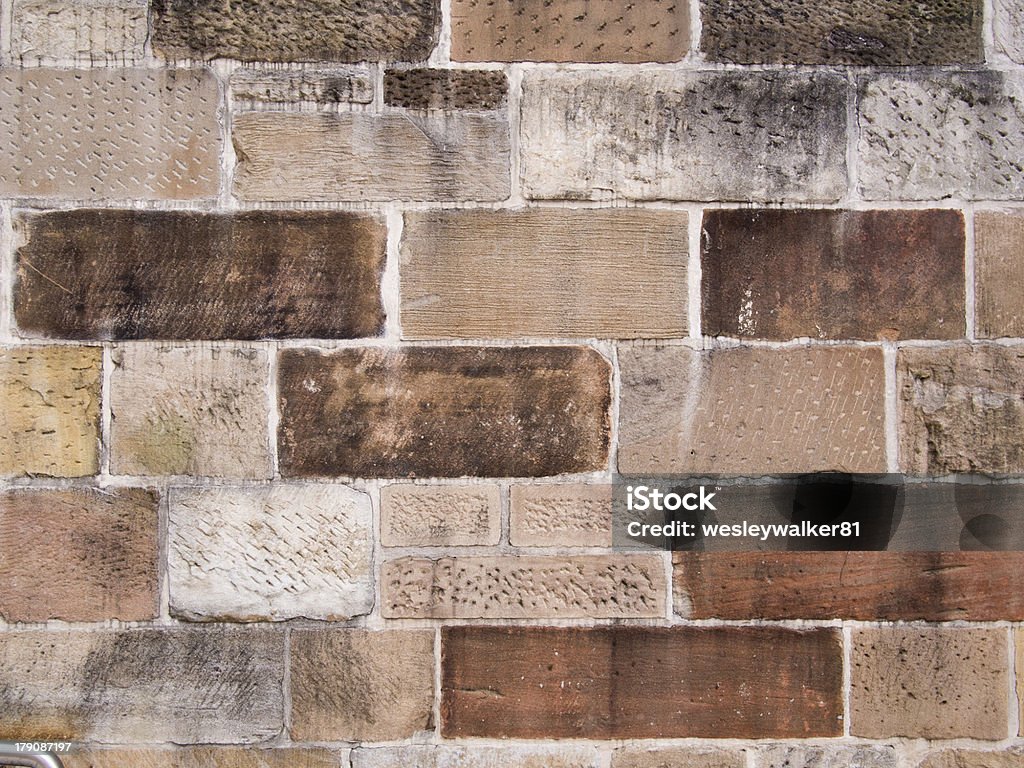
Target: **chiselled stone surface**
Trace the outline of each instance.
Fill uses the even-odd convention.
[[[993,0],[993,18],[994,36],[997,48],[1015,62],[1024,64],[1024,3],[1020,0]]]
[[[440,477],[528,477],[603,470],[609,449],[610,367],[606,359],[589,347],[411,347],[346,349],[326,354],[315,350],[284,350],[279,357],[280,422],[278,439],[281,473],[286,476]]]
[[[582,546],[609,547],[612,543],[612,486],[596,484],[544,484],[540,485],[514,485],[511,489],[510,516],[510,543],[516,546],[540,547],[553,546]]]
[[[678,337],[687,335],[687,266],[688,254],[687,215],[683,212],[647,211],[635,209],[599,210],[527,209],[518,211],[452,210],[406,213],[402,245],[402,330],[406,338],[585,337],[609,338]]]
[[[291,694],[292,698],[291,735],[294,740],[323,741],[385,741],[403,739],[432,727],[432,713],[434,694],[434,630],[391,631],[333,630],[292,630],[290,649]]]
[[[744,750],[708,749],[689,747],[655,748],[633,747],[620,747],[612,752],[611,768],[745,768],[747,764]]]
[[[99,468],[101,364],[102,350],[97,347],[42,346],[0,347],[0,400],[5,404],[0,410],[0,475],[43,475],[74,477],[94,474]]]
[[[460,200],[497,201],[506,199],[510,191],[510,143],[507,117],[494,113],[384,114],[309,114],[253,112],[234,115],[232,134],[238,161],[235,172],[234,194],[245,200],[284,201],[388,201],[393,200],[456,201]]]
[[[137,749],[115,748],[77,748],[71,753],[61,758],[66,768],[336,768],[346,765],[347,750],[334,750],[315,747],[289,747],[275,748],[194,746],[178,748],[141,748]]]
[[[205,620],[282,620],[300,617],[340,621],[369,612],[373,605],[371,498],[345,486],[319,485],[280,485],[245,488],[220,487],[171,490],[168,538],[168,573],[171,611],[182,618]]]
[[[601,764],[597,749],[588,747],[563,746],[559,747],[539,746],[496,747],[492,745],[477,747],[461,747],[416,745],[410,746],[354,749],[351,754],[351,768],[598,768]]]
[[[114,474],[265,478],[271,477],[268,398],[269,364],[266,351],[247,348],[167,347],[144,345],[125,345],[112,350],[114,367],[111,377],[111,470]]]
[[[944,474],[956,472],[1012,473],[1024,471],[1024,446],[1020,439],[1024,421],[1024,348],[967,344],[943,348],[904,348],[898,353],[897,380],[900,399],[900,461],[903,471],[920,474]]]
[[[447,738],[483,737],[492,738],[775,738],[842,735],[842,645],[838,629],[819,629],[800,631],[772,627],[576,628],[452,626],[442,628],[442,669],[441,734]]]
[[[393,484],[381,488],[381,541],[384,546],[433,546],[496,545],[500,539],[501,489],[496,485],[452,485],[430,486],[407,484]]]
[[[614,0],[591,2],[587,0],[498,0],[494,3],[476,0],[452,0],[452,58],[457,61],[541,61],[564,62],[670,62],[682,59],[688,51],[690,43],[689,3],[671,0],[647,0],[642,3]]]
[[[929,754],[922,760],[916,764],[916,768],[1019,768],[1024,762],[1024,751],[1019,748],[1011,748],[1004,751],[999,750],[987,751],[963,749],[947,749]]]
[[[701,0],[702,38],[701,47],[709,60],[751,64],[771,64],[929,65],[982,63],[984,59],[982,34],[983,4],[981,0],[748,0],[740,3],[729,0]]]
[[[368,104],[373,101],[374,87],[371,73],[367,69],[342,68],[264,69],[242,68],[232,73],[230,77],[231,94],[235,104],[246,104],[250,106],[267,105],[272,108],[303,102],[314,104],[322,110],[348,104]]]
[[[1024,76],[996,71],[929,74],[867,77],[859,86],[858,123],[859,185],[865,198],[875,200],[928,200],[952,197],[970,200],[1006,200],[1024,197],[1024,166],[1018,161],[1024,142]]]
[[[260,0],[242,3],[225,3],[218,0],[153,0],[153,48],[169,57],[196,58],[224,57],[252,61],[311,61],[416,60],[425,59],[434,47],[440,15],[438,0]]]
[[[869,211],[732,209],[704,212],[702,238],[702,326],[704,334],[783,340],[798,337],[841,339],[962,338],[965,332],[964,297],[964,264],[965,232],[963,214],[952,210],[887,210]]]
[[[11,30],[14,58],[24,64],[54,63],[67,60],[113,64],[130,64],[142,61],[147,33],[147,0],[14,0]]]
[[[966,738],[997,740],[1007,738],[1007,632],[1002,629],[974,629],[939,627],[883,627],[867,629],[853,629],[850,706],[852,735],[870,738],[915,737],[931,739]]]
[[[839,470],[853,472],[885,472],[884,392],[885,388],[882,352],[877,349],[841,347],[741,348],[699,352],[680,347],[626,347],[619,350],[622,382],[618,463],[620,472],[638,474],[667,472],[758,473]]]
[[[792,746],[776,745],[755,751],[755,765],[759,768],[895,768],[899,764],[896,750],[890,746]]]
[[[663,617],[666,589],[663,560],[657,555],[601,555],[548,557],[515,555],[484,557],[449,557],[436,560],[413,557],[384,562],[381,574],[382,610],[385,616],[395,618],[579,618]]]
[[[384,79],[384,103],[391,106],[420,110],[429,109],[460,109],[483,110],[496,109],[506,104],[508,93],[508,81],[504,72],[484,70],[419,69],[387,70]]]
[[[835,73],[645,71],[631,74],[575,71],[527,73],[524,80],[521,133],[523,193],[532,198],[608,200],[613,198],[730,201],[785,201],[790,203],[837,200],[846,191],[846,82]]]
[[[70,621],[101,621],[112,619],[139,621],[156,618],[158,609],[157,556],[157,493],[139,489],[25,489],[0,493],[0,615],[8,622],[39,622],[55,619]]]
[[[15,631],[0,633],[0,706],[4,713],[0,739],[66,739],[125,744],[161,742],[192,743],[251,743],[275,738],[283,727],[284,708],[282,695],[284,650],[284,633],[267,630],[166,628],[133,630]]]
[[[218,190],[221,139],[216,120],[219,106],[217,81],[207,69],[91,69],[71,71],[51,69],[0,69],[0,110],[5,115],[0,125],[0,194],[6,197],[25,197],[91,199],[187,199],[216,197]]]
[[[679,552],[674,555],[674,580],[677,612],[689,618],[754,619],[817,619],[969,621],[1024,620],[1024,598],[1020,588],[1024,571],[1024,553],[1016,552],[717,552],[711,553]]]
[[[1024,217],[1018,213],[979,212],[975,216],[975,279],[976,329],[979,337],[990,338],[1024,336]]]
[[[374,217],[342,212],[298,212],[268,211],[222,214],[170,211],[107,210],[62,211],[20,215],[17,225],[24,243],[17,253],[17,280],[14,303],[18,328],[28,334],[79,339],[199,339],[344,338],[379,335],[385,319],[379,291],[387,236],[383,222]]]

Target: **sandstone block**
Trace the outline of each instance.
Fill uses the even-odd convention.
[[[418,745],[413,746],[374,748],[357,748],[351,752],[351,768],[598,768],[600,761],[597,751],[593,748],[565,746],[556,748],[540,746],[498,747],[488,745],[479,748]]]
[[[496,485],[428,486],[408,484],[387,485],[381,489],[381,541],[384,546],[452,546],[497,545],[500,539],[501,489]]]
[[[424,69],[387,70],[384,77],[384,103],[391,106],[419,110],[433,109],[452,110],[458,109],[489,110],[505,106],[508,94],[508,81],[504,71],[476,70]]]
[[[663,561],[659,555],[620,556],[595,555],[563,557],[514,556],[425,558],[410,557],[384,562],[381,575],[382,613],[390,618],[601,618],[639,617],[658,618],[664,615],[666,588]]]
[[[612,543],[612,487],[607,485],[562,484],[545,485],[514,485],[511,489],[510,522],[510,541],[513,545],[526,547],[575,546],[610,547]]]
[[[744,768],[747,764],[744,750],[706,750],[698,748],[659,748],[621,747],[612,752],[611,768]]]
[[[311,747],[253,748],[191,746],[179,748],[141,748],[137,749],[115,748],[104,749],[96,748],[78,749],[62,758],[65,768],[337,768],[341,765],[346,765],[346,751]]]
[[[268,397],[269,365],[265,351],[255,349],[124,345],[113,350],[114,369],[111,378],[111,471],[116,474],[260,478],[272,477],[268,431],[269,407]]]
[[[980,212],[975,215],[975,273],[976,329],[979,336],[988,338],[1024,336],[1024,302],[1021,297],[1024,290],[1024,216],[1006,213]]]
[[[978,751],[966,749],[947,749],[932,753],[926,756],[924,760],[917,764],[917,768],[1018,768],[1024,761],[1024,750],[1011,748],[1004,751]]]
[[[525,77],[520,138],[524,195],[539,199],[608,199],[820,202],[837,200],[845,191],[846,83],[835,73],[643,71],[631,74],[575,71],[527,73]]]
[[[591,338],[683,337],[688,333],[687,218],[685,213],[631,209],[527,209],[518,211],[452,210],[406,213],[402,247],[402,330],[406,338],[578,337]]]
[[[287,69],[271,69],[241,68],[230,74],[230,85],[233,103],[254,108],[261,106],[272,108],[304,102],[315,104],[318,109],[328,109],[350,104],[370,104],[374,97],[374,85],[370,70],[359,68],[321,68]]]
[[[1017,693],[1019,701],[1019,709],[1021,716],[1018,734],[1024,734],[1024,629],[1018,629],[1015,634],[1014,643],[1016,649],[1015,670],[1017,682]]]
[[[835,747],[774,745],[757,751],[755,755],[755,764],[760,768],[896,768],[898,761],[896,750],[888,746],[839,746]]]
[[[101,62],[111,64],[131,64],[140,62],[144,57],[144,48],[148,32],[146,0],[14,0],[11,33],[13,45],[12,57],[23,64],[54,63],[65,61]]]
[[[995,43],[998,49],[1017,63],[1024,63],[1024,4],[1019,0],[993,0],[993,23]]]

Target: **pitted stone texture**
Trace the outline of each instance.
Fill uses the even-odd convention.
[[[754,754],[756,768],[894,768],[898,765],[896,749],[888,746],[836,746],[832,747],[812,746],[795,746],[777,745],[757,750]]]
[[[351,768],[598,768],[602,764],[595,748],[567,746],[561,747],[529,746],[505,747],[485,746],[477,747],[421,746],[410,746],[354,749],[351,754]]]
[[[14,0],[11,30],[13,47],[12,58],[24,64],[53,64],[62,61],[97,62],[111,64],[133,64],[142,61],[148,31],[147,20],[148,4],[146,0]]]
[[[156,50],[168,57],[191,58],[230,58],[248,61],[330,61],[347,62],[386,60],[416,61],[426,59],[434,46],[440,15],[438,0],[260,0],[242,3],[225,3],[220,0],[152,0],[154,14],[153,45]]]
[[[456,109],[487,110],[500,108],[506,104],[508,93],[508,81],[504,72],[485,70],[410,69],[386,71],[384,79],[384,104],[418,110],[433,109],[451,110]]]
[[[336,768],[347,765],[347,751],[310,747],[254,748],[192,746],[179,748],[144,748],[136,749],[114,748],[106,749],[77,747],[72,753],[60,756],[65,768]]]
[[[850,691],[851,735],[869,738],[911,737],[931,739],[971,738],[987,740],[1007,738],[1008,676],[1007,634],[1005,629],[973,629],[938,627],[891,627],[853,629]]]
[[[0,400],[4,405],[0,410],[0,475],[46,475],[62,477],[76,477],[94,474],[99,468],[101,366],[102,350],[96,347],[41,346],[0,347]]]
[[[411,557],[385,562],[381,574],[382,612],[388,618],[477,618],[500,619],[543,618],[658,618],[664,615],[667,589],[662,558],[655,555],[544,557],[518,555],[485,557],[452,557],[435,560]]]
[[[963,338],[965,331],[964,293],[965,227],[962,213],[950,210],[762,210],[734,209],[705,211],[703,219],[702,244],[702,326],[703,334],[781,340],[802,337],[837,339]]]
[[[310,114],[253,112],[234,116],[232,133],[237,159],[234,193],[244,200],[281,201],[461,201],[501,201],[510,193],[510,142],[507,117],[496,113],[376,114]]]
[[[178,616],[193,620],[276,621],[300,617],[339,621],[367,613],[373,608],[371,500],[367,495],[343,486],[319,485],[280,485],[245,488],[220,487],[170,490],[168,544],[168,574],[171,612]]]
[[[1019,159],[1024,146],[1024,76],[994,71],[979,71],[922,75],[880,76],[863,80],[859,88],[858,121],[859,184],[866,199],[897,200],[929,200],[953,197],[971,200],[1008,200],[1024,198],[1024,167]]]
[[[164,347],[145,345],[123,345],[112,350],[114,368],[111,377],[111,471],[115,474],[144,475],[184,475],[206,477],[268,478],[272,476],[269,436],[269,405],[267,391],[269,380],[269,364],[266,351],[248,348]]]
[[[688,472],[735,473],[739,474],[831,470],[854,472],[884,472],[886,467],[884,416],[885,377],[881,349],[838,347],[740,348],[699,352],[680,347],[624,347],[619,350],[622,384],[618,462],[620,472],[634,474]]]
[[[57,619],[68,621],[140,621],[156,618],[158,610],[157,544],[157,493],[139,489],[27,489],[9,490],[0,495],[0,614],[7,622],[39,622]]]
[[[1024,2],[1020,0],[993,0],[993,19],[994,35],[997,48],[1017,63],[1024,63]]]
[[[593,72],[532,72],[525,75],[521,130],[523,194],[536,199],[611,199],[725,201],[785,201],[789,203],[838,200],[846,191],[846,80],[834,73],[645,71],[633,74]]]
[[[688,333],[687,315],[688,297],[687,272],[688,252],[687,215],[682,212],[629,209],[607,210],[529,209],[516,211],[452,210],[406,213],[402,244],[402,328],[405,338],[579,337],[596,338],[682,337]]]
[[[236,744],[266,741],[280,734],[284,719],[283,689],[284,633],[262,629],[164,628],[135,630],[11,631],[0,633],[0,708],[4,713],[0,737],[15,740],[79,740],[123,744],[163,742]]]
[[[646,0],[642,3],[614,0],[591,2],[587,0],[498,0],[494,3],[475,0],[452,0],[452,59],[456,61],[647,62],[671,62],[681,60],[688,51],[690,43],[689,3],[671,0]]]
[[[975,216],[975,272],[976,326],[979,337],[990,338],[1024,336],[1024,215],[1013,213],[978,212]]]
[[[541,347],[429,347],[344,349],[325,354],[316,350],[285,350],[278,356],[280,419],[278,435],[281,474],[293,477],[529,477],[604,470],[610,443],[611,367],[606,359],[589,346]]]
[[[899,350],[897,380],[900,397],[900,461],[902,470],[909,473],[937,475],[959,472],[1012,473],[1024,471],[1024,446],[1020,439],[1024,426],[1024,348],[966,344],[943,348],[906,348]]]
[[[311,629],[291,631],[290,666],[292,704],[291,735],[294,740],[321,741],[385,741],[403,739],[433,727],[434,673],[434,630],[384,631]]]
[[[950,749],[932,753],[926,756],[921,762],[917,763],[917,768],[1020,768],[1024,763],[1024,751],[1018,748],[1001,751],[976,751],[965,749]]]
[[[497,545],[500,538],[501,490],[497,485],[426,486],[407,484],[394,484],[381,488],[381,541],[384,546],[452,546]]]
[[[17,279],[14,302],[19,331],[31,335],[78,339],[165,339],[351,338],[381,334],[385,318],[380,295],[380,280],[385,260],[386,230],[381,219],[353,213],[268,211],[219,214],[177,211],[134,211],[105,209],[18,214],[15,222],[24,244],[17,251]]]
[[[708,750],[697,748],[678,747],[672,748],[645,748],[636,746],[619,748],[612,752],[611,768],[744,768],[747,764],[744,750]]]
[[[319,109],[330,109],[349,104],[370,104],[374,99],[374,86],[372,76],[368,69],[343,68],[262,69],[245,68],[234,71],[230,76],[230,85],[233,102],[236,106],[243,105],[253,108],[280,108],[298,103],[313,103]]]
[[[7,197],[134,200],[214,198],[218,193],[221,140],[217,119],[219,104],[217,81],[210,71],[193,69],[91,69],[70,71],[51,69],[0,69],[0,107],[5,119],[0,124],[0,194]]]
[[[515,485],[511,487],[510,519],[510,543],[515,546],[538,547],[557,546],[608,547],[612,546],[612,489],[611,485],[557,484]]]
[[[754,0],[701,0],[702,48],[709,60],[750,64],[925,65],[982,63],[984,59],[982,34],[983,8],[980,0]]]

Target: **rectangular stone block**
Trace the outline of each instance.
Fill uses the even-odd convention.
[[[700,47],[710,61],[750,64],[807,64],[899,66],[914,65],[973,64],[984,62],[982,30],[984,5],[981,0],[833,0],[811,2],[804,0],[749,0],[739,3],[728,0],[701,0],[702,38]]]
[[[224,3],[217,0],[154,0],[153,43],[155,50],[170,58],[230,58],[248,61],[333,61],[346,62],[426,59],[435,44],[440,15],[439,0],[259,0],[243,3]]]
[[[744,71],[699,72],[650,70],[627,74],[606,72],[528,72],[524,78],[520,137],[524,194],[534,199],[748,201],[823,202],[838,200],[846,191],[846,79],[832,72]]]
[[[269,435],[269,363],[266,351],[251,348],[169,347],[146,345],[122,345],[112,351],[114,367],[110,380],[111,424],[111,473],[134,475],[178,475],[262,479],[272,477]]]
[[[905,348],[900,350],[897,365],[897,381],[900,399],[900,464],[903,471],[915,474],[939,475],[960,472],[1014,473],[1024,471],[1024,445],[1020,441],[1024,420],[1024,348],[964,344],[940,348]]]
[[[688,53],[690,42],[689,4],[670,0],[649,0],[639,3],[616,0],[594,3],[583,0],[564,0],[554,3],[543,0],[499,0],[495,2],[479,2],[475,0],[453,0],[451,55],[455,61],[483,61],[622,62],[629,63],[678,61]]]
[[[19,213],[15,225],[23,243],[18,250],[14,309],[20,331],[33,335],[78,339],[176,339],[345,338],[380,335],[385,319],[380,293],[387,235],[382,220],[354,213],[265,211],[223,214],[176,211],[138,211],[109,209]]]
[[[997,49],[1018,64],[1024,62],[1024,2],[1020,0],[993,0],[993,24],[994,38]]]
[[[327,353],[316,350],[283,350],[279,358],[278,383],[281,416],[278,439],[281,474],[292,477],[348,476],[363,477],[527,477],[602,470],[606,468],[610,437],[610,365],[597,351],[582,347],[430,347],[345,349]]]
[[[277,201],[501,201],[510,194],[510,143],[507,117],[496,113],[384,114],[311,114],[252,112],[234,115],[232,136],[238,161],[235,171],[234,194],[244,200]]]
[[[508,94],[508,80],[504,72],[487,70],[461,70],[420,68],[389,70],[384,74],[384,104],[391,106],[419,110],[435,109],[452,110],[456,109],[487,110],[496,109],[506,105]]]
[[[858,107],[858,177],[862,195],[869,200],[938,200],[952,197],[969,200],[1016,200],[1024,196],[1024,169],[1017,161],[1024,139],[1024,79],[1019,74],[988,70],[938,74],[882,75],[864,78],[859,84]]]
[[[496,485],[454,485],[431,486],[407,484],[393,484],[381,488],[381,509],[380,513],[381,541],[384,546],[454,546],[497,545],[500,539],[501,517],[501,488]]]
[[[149,200],[213,198],[218,194],[221,142],[218,124],[219,98],[216,77],[207,69],[114,69],[93,68],[73,71],[54,69],[0,69],[0,110],[5,115],[0,127],[0,193],[5,197],[104,200]]]
[[[58,489],[26,488],[0,493],[0,613],[7,622],[42,622],[54,619],[69,621],[142,621],[156,618],[158,612],[157,535],[157,492],[128,488],[106,489],[78,488]]]
[[[532,547],[564,546],[569,547],[610,547],[612,543],[612,489],[611,485],[585,484],[544,484],[540,485],[514,485],[511,489],[510,518],[510,543],[515,546]]]
[[[858,768],[895,768],[900,764],[896,750],[890,746],[832,746],[775,745],[755,751],[755,765],[759,768],[793,768],[797,766],[804,768],[846,768],[854,766]]]
[[[60,755],[65,768],[337,768],[347,764],[347,751],[310,747],[255,748],[251,747],[190,746],[178,748],[141,748],[137,749],[117,748],[78,748],[66,755]]]
[[[292,631],[290,645],[291,705],[291,737],[296,740],[319,741],[384,741],[404,739],[433,727],[434,673],[434,630],[392,631],[297,629]]]
[[[175,488],[170,491],[168,536],[168,575],[171,612],[179,617],[196,620],[275,621],[301,617],[337,621],[368,613],[374,605],[374,588],[371,570],[372,540],[372,517],[370,496],[341,485],[278,485],[249,488]]]
[[[597,750],[593,748],[568,746],[556,747],[534,746],[500,747],[489,745],[476,748],[426,745],[413,746],[357,748],[351,752],[351,768],[598,768],[601,764]]]
[[[5,404],[0,410],[0,475],[45,475],[61,477],[78,477],[95,474],[99,468],[100,415],[102,351],[99,347],[35,346],[0,347],[0,400]]]
[[[1024,760],[1024,750],[1012,747],[1002,750],[987,750],[947,749],[930,753],[921,762],[917,764],[917,768],[1018,768]]]
[[[236,70],[230,75],[230,87],[234,105],[278,107],[302,103],[313,103],[320,109],[328,109],[350,104],[371,104],[374,97],[374,86],[372,76],[368,69],[356,68],[265,69],[244,68]]]
[[[484,557],[447,557],[436,560],[412,557],[384,562],[381,574],[382,613],[389,618],[474,618],[503,619],[541,618],[659,618],[664,616],[667,590],[662,557],[655,555],[589,555],[565,557],[507,556]]]
[[[853,629],[852,642],[850,699],[851,734],[859,737],[884,739],[896,737],[935,739],[967,738],[997,740],[1007,738],[1008,676],[1007,632],[1003,629],[973,629],[942,627],[890,627]]]
[[[547,209],[507,210],[451,210],[405,213],[401,260],[402,296],[402,334],[407,338],[467,338],[534,337],[630,338],[683,337],[688,333],[687,213],[633,209]]]
[[[764,210],[734,209],[705,211],[703,219],[702,244],[702,328],[704,334],[782,340],[800,337],[847,339],[963,338],[966,329],[964,303],[965,224],[961,212],[950,210]]]
[[[749,474],[822,471],[885,472],[884,371],[881,349],[809,346],[780,349],[738,348],[698,352],[682,347],[624,347],[619,350],[622,386],[618,462],[620,472],[634,474],[695,472]]]
[[[1024,336],[1024,228],[1024,216],[1017,213],[978,212],[975,216],[975,279],[976,331],[979,337],[990,338]]]
[[[680,747],[658,748],[647,748],[633,746],[618,748],[612,752],[611,768],[715,768],[746,768],[747,762],[744,749],[733,750],[718,749],[708,750],[697,748]]]
[[[607,739],[656,738],[798,738],[842,735],[842,646],[839,632],[830,628],[799,631],[772,627],[577,628],[451,626],[442,628],[442,733],[445,738],[584,738]]]
[[[284,633],[266,630],[160,628],[129,630],[11,631],[0,633],[0,707],[4,712],[0,737],[12,740],[78,740],[123,744],[154,742],[242,744],[264,741],[277,736],[283,727],[284,708],[282,694],[284,657]]]
[[[674,556],[674,591],[677,614],[693,619],[716,618],[732,620],[836,619],[910,621],[977,621],[1024,620],[1024,597],[1016,587],[1024,570],[1024,552],[713,552],[677,552]]]
[[[141,62],[145,54],[145,44],[148,32],[146,0],[14,0],[11,26],[12,58],[26,65],[76,61],[126,65]]]

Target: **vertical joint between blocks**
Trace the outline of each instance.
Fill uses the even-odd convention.
[[[894,344],[886,343],[882,346],[883,356],[885,390],[884,415],[885,450],[887,471],[894,473],[899,471],[900,462],[899,451],[899,399],[897,369],[898,348]]]
[[[385,212],[387,236],[385,268],[381,277],[381,296],[385,317],[385,338],[398,341],[402,338],[401,320],[400,271],[401,243],[404,227],[404,218],[402,210],[393,205],[389,205]]]
[[[964,273],[965,305],[965,326],[967,339],[973,342],[976,338],[976,244],[974,206],[969,204],[963,210],[965,233]]]

